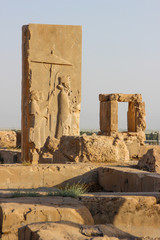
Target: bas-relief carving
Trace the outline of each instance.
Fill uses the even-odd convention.
[[[57,87],[60,91],[58,95],[58,105],[57,124],[55,137],[57,138],[59,138],[63,135],[70,135],[71,123],[71,111],[70,96],[71,92],[70,87],[70,77],[69,75],[67,76],[58,77],[59,83]]]
[[[44,145],[45,141],[46,134],[46,130],[48,119],[48,105],[47,101],[44,100],[43,93],[39,91],[39,93],[37,90],[37,92],[33,90],[31,93],[30,98],[30,106],[31,124],[29,136],[29,141],[34,143],[36,149],[39,149]]]
[[[79,120],[81,96],[81,26],[62,26],[54,25],[30,24],[23,27],[23,35],[22,44],[23,60],[22,69],[23,71],[22,84],[22,157],[23,161],[30,161],[37,162],[43,150],[44,145],[48,136],[59,138],[63,135],[79,135]]]
[[[43,147],[48,136],[53,136],[59,139],[63,135],[79,135],[79,121],[80,105],[78,102],[78,98],[77,96],[73,96],[71,88],[71,76],[67,73],[66,69],[62,73],[61,65],[59,68],[52,63],[47,64],[42,63],[47,71],[49,76],[48,88],[48,92],[46,92],[46,89],[39,91],[32,90],[30,96],[30,105],[31,125],[29,135],[29,142],[34,144],[35,149],[39,150]],[[38,62],[34,62],[34,64],[38,64]],[[67,66],[68,69],[71,66]],[[77,91],[77,95],[80,93]],[[43,97],[47,95],[47,98]]]

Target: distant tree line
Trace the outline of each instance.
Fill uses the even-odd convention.
[[[146,133],[146,140],[158,140],[156,141],[160,140],[159,137],[159,132],[149,132],[151,133]],[[97,134],[99,132],[96,130],[81,130],[80,133],[80,135],[84,134],[88,135],[92,135],[93,133]]]
[[[88,135],[92,135],[93,133],[97,134],[99,132],[96,130],[81,130],[80,133],[80,135],[84,134]]]
[[[159,140],[159,133],[157,132],[153,132],[149,133],[146,133],[146,140]]]

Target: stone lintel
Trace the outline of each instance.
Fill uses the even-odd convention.
[[[100,102],[107,101],[111,101],[126,102],[142,102],[142,95],[140,94],[131,94],[113,93],[111,94],[99,94],[99,98]]]

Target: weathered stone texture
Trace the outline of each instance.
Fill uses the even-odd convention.
[[[142,102],[142,98],[141,94],[101,94],[99,95],[100,105],[100,130],[99,134],[102,135],[117,137],[121,136],[121,137],[125,142],[128,149],[130,158],[137,158],[139,153],[140,145],[144,145],[145,137],[146,122],[145,119],[146,114],[145,113],[145,104],[146,103]],[[118,102],[128,102],[127,123],[128,127],[128,131],[126,132],[121,132],[123,133],[118,132]]]
[[[0,148],[15,148],[16,146],[16,132],[14,131],[0,131]]]
[[[140,158],[142,156],[140,152],[141,152],[141,148],[144,147],[145,147],[144,142],[145,137],[145,133],[141,131],[142,132],[124,132],[120,133],[120,131],[117,135],[122,138],[126,145],[129,152],[129,155],[131,159],[133,158],[137,159],[135,158]]]
[[[45,164],[26,166],[13,164],[11,165],[6,165],[2,164],[4,165],[0,165],[0,189],[28,189],[44,187],[51,187],[69,183],[67,182],[75,183],[80,181],[88,184],[93,183],[91,184],[96,185],[98,180],[97,177],[97,166],[92,164],[65,164]]]
[[[116,162],[120,162],[129,161],[129,153],[126,146],[124,141],[118,137],[116,138],[104,136],[98,136],[94,134],[90,136],[83,135],[79,137],[65,136],[60,139],[59,143],[55,149],[53,146],[53,153],[52,151],[53,157],[53,163],[57,162],[95,162],[99,163]],[[53,145],[54,140],[52,138],[51,141]]]
[[[99,95],[100,105],[100,134],[103,135],[109,135],[111,136],[118,132],[118,102],[128,102],[128,110],[127,114],[128,124],[128,132],[135,132],[138,134],[142,132],[143,134],[144,132],[146,127],[145,116],[145,104],[146,103],[142,102],[142,98],[141,94],[101,94]],[[144,142],[145,138],[145,136],[143,140]]]
[[[159,192],[160,190],[160,175],[146,172],[134,169],[124,168],[125,167],[120,168],[116,167],[102,167],[98,169],[98,182],[99,184],[105,191],[110,192]]]
[[[137,196],[132,193],[131,194],[121,193],[123,194],[108,193],[98,193],[94,194],[91,193],[81,197],[81,200],[86,206],[90,211],[93,217],[96,224],[112,224],[121,230],[140,237],[145,237],[149,236],[148,240],[153,238],[150,237],[160,237],[160,212],[159,197],[149,196],[150,194],[148,192],[148,196]]]
[[[129,94],[114,93],[110,94],[100,94],[99,96],[99,100],[102,101],[111,101],[126,102],[141,102],[142,100],[142,95],[140,94]]]
[[[0,149],[0,164],[10,164],[17,163],[21,163],[21,150],[19,149],[11,149],[13,150],[9,149],[11,150],[5,149]]]
[[[118,102],[116,101],[105,101],[107,102],[102,101],[101,103],[100,101],[100,128],[104,136],[106,133],[106,135],[111,132],[118,132]]]
[[[38,24],[30,24],[23,27],[22,51],[23,59],[22,67],[23,71],[22,90],[22,157],[23,161],[38,162],[41,154],[41,148],[43,147],[48,136],[59,138],[63,135],[79,135],[79,120],[81,97],[81,26],[46,25]]]
[[[139,168],[147,171],[160,173],[160,149],[153,148],[149,150],[148,150],[146,154],[144,155],[143,156],[141,160],[139,160],[138,165]]]
[[[32,166],[8,165],[0,165],[0,189],[7,189],[8,192],[11,189],[19,189],[46,188],[55,187],[61,185],[71,184],[80,182],[86,184],[93,189],[97,189],[98,190],[103,188],[105,191],[126,192],[160,192],[160,175],[155,173],[151,173],[131,168],[126,168],[124,167],[118,168],[114,166],[107,166],[102,163],[92,163],[86,162],[88,163],[52,164],[42,164],[37,166],[31,165]],[[114,163],[117,164],[117,162]]]
[[[31,224],[19,230],[19,238],[22,240],[40,240],[38,239],[45,240],[63,240],[67,239],[72,240],[116,240],[121,239],[130,240],[134,240],[135,238],[134,236],[120,230],[112,225],[100,225],[90,226],[77,224],[69,222],[66,222],[62,221],[64,222],[59,222],[53,223],[55,222],[45,223]]]
[[[36,198],[32,197],[28,197],[26,198],[18,198],[0,199],[0,211],[1,213],[0,218],[1,230],[4,235],[11,233],[17,235],[18,231],[18,228],[31,223],[43,222],[54,221],[59,221],[63,220],[81,224],[88,224],[93,225],[94,223],[93,219],[88,209],[77,200],[72,198],[52,197],[40,197]]]

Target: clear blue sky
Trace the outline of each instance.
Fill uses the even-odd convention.
[[[81,128],[99,128],[99,102],[98,97],[99,93],[110,93],[114,92],[121,93],[142,93],[143,99],[146,103],[147,125],[147,129],[160,129],[160,0],[44,0],[0,0],[0,87],[0,128],[15,128],[19,129],[21,124],[21,25],[32,23],[82,25],[83,30],[82,65],[82,95],[81,118]],[[121,128],[124,128],[126,124],[126,106],[120,105],[119,123]]]

